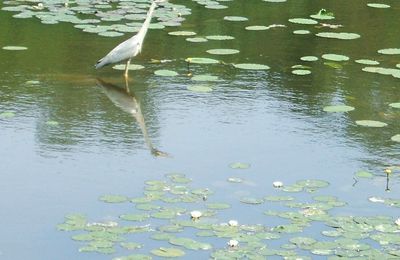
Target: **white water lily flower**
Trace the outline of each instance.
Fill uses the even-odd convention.
[[[278,188],[282,187],[283,185],[284,184],[280,181],[277,181],[273,182],[273,187]]]
[[[400,218],[399,218],[395,220],[395,224],[400,227]]]
[[[202,215],[203,214],[199,211],[195,210],[196,211],[191,211],[190,214],[192,219],[199,219]]]
[[[228,241],[230,242],[227,243],[229,247],[237,247],[239,243],[237,240],[232,240],[234,239]]]
[[[228,222],[229,226],[233,226],[234,227],[238,226],[238,221],[236,220],[231,220]]]

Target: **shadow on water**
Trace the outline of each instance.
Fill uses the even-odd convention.
[[[106,95],[112,102],[116,106],[125,112],[131,114],[139,125],[143,135],[146,144],[150,151],[153,156],[158,157],[172,157],[167,153],[161,151],[154,147],[150,139],[146,126],[143,114],[142,114],[140,102],[139,100],[130,89],[129,86],[128,81],[125,81],[125,86],[121,87],[105,81],[99,78],[97,78],[96,82],[97,86],[101,87]]]

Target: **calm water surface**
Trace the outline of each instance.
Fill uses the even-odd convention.
[[[95,82],[99,78],[120,88],[124,88],[122,72],[106,68],[96,72],[92,65],[125,37],[108,38],[82,32],[69,24],[45,25],[34,19],[14,19],[11,12],[0,11],[0,46],[21,45],[29,48],[19,52],[0,50],[0,113],[9,111],[16,114],[11,118],[0,118],[0,200],[1,210],[0,259],[109,259],[109,256],[78,252],[78,243],[71,241],[70,235],[56,230],[56,224],[63,222],[65,214],[76,212],[83,213],[93,220],[112,220],[128,210],[125,205],[108,205],[97,200],[103,194],[121,194],[131,197],[141,197],[144,181],[163,178],[165,173],[180,172],[193,179],[193,186],[210,188],[216,192],[212,199],[232,204],[232,208],[219,216],[225,221],[233,218],[242,223],[265,223],[263,212],[269,205],[253,206],[240,203],[239,199],[244,196],[261,197],[274,192],[271,182],[279,180],[289,184],[301,179],[323,179],[332,183],[323,194],[334,195],[347,202],[348,206],[334,210],[336,214],[359,215],[383,214],[398,217],[397,209],[367,201],[370,196],[399,198],[399,179],[395,174],[390,183],[391,192],[385,192],[386,180],[383,171],[385,167],[399,164],[400,146],[389,138],[400,133],[400,111],[390,108],[387,104],[400,101],[400,80],[393,77],[362,72],[363,65],[355,63],[355,59],[366,58],[379,60],[383,67],[394,67],[400,60],[398,55],[384,56],[377,53],[378,49],[399,47],[400,5],[397,1],[386,1],[393,7],[386,10],[368,8],[365,1],[289,1],[283,4],[270,4],[260,1],[234,1],[224,3],[230,8],[222,10],[210,10],[190,1],[179,1],[193,10],[181,27],[148,31],[142,54],[135,59],[134,63],[144,65],[145,69],[131,72],[130,89],[140,107],[146,125],[147,137],[140,119],[133,117],[111,102],[115,87],[108,89]],[[305,28],[317,33],[320,29],[311,26],[287,23],[288,18],[304,17],[317,12],[322,7],[335,13],[334,23],[345,25],[340,31],[360,33],[361,38],[349,41],[319,38],[313,35],[294,35],[291,31]],[[187,75],[186,57],[207,57],[220,59],[227,63],[262,63],[272,67],[267,71],[252,71],[238,70],[228,65],[194,65],[189,68],[194,75],[213,74],[223,81],[211,84],[213,91],[209,93],[193,93],[186,88],[194,84]],[[320,56],[325,53],[336,53],[349,56],[351,60],[342,64],[342,70],[324,65],[321,59],[311,65],[312,74],[307,76],[291,75],[291,65],[308,63],[298,60],[304,55]],[[234,41],[211,41],[196,44],[166,34],[175,30],[191,30],[200,35],[227,34],[235,37]],[[338,103],[354,106],[356,110],[343,114],[328,114],[322,110],[324,106]],[[389,124],[384,128],[369,128],[357,126],[354,121],[363,119],[378,120]],[[213,48],[233,48],[241,50],[239,54],[220,57],[205,52]],[[286,28],[276,28],[266,31],[246,31],[245,25],[285,24]],[[361,180],[354,186],[353,174],[363,168],[377,175],[373,179]],[[250,21],[244,23],[223,21],[224,15],[239,15],[248,17]],[[180,75],[176,77],[158,77],[153,72],[158,69],[176,70]],[[251,167],[245,170],[232,170],[228,164],[239,161],[249,163]],[[167,158],[152,156],[149,146],[171,155]],[[145,240],[146,244],[141,253],[159,246],[157,241]],[[227,177],[241,177],[247,181],[237,185],[226,182]],[[169,59],[169,63],[150,63],[151,59]],[[56,126],[49,125],[49,121],[59,122]],[[33,85],[27,81],[39,81]]]

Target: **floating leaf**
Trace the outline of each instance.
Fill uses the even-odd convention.
[[[235,54],[239,53],[239,50],[233,49],[211,49],[206,51],[209,52],[207,53],[218,55],[228,55]]]
[[[177,76],[178,74],[177,72],[170,70],[157,70],[153,72],[155,73],[154,74],[159,76],[172,77]]]
[[[189,90],[195,92],[201,93],[205,93],[213,91],[213,90],[210,86],[204,85],[191,85],[186,88]]]
[[[141,254],[130,254],[132,255],[125,256],[121,256],[111,259],[114,260],[151,260],[152,258],[152,257],[147,255]]]
[[[276,202],[279,201],[290,201],[294,200],[294,198],[290,196],[267,196],[263,198],[265,199],[263,200]]]
[[[231,207],[229,204],[225,203],[207,203],[206,206],[209,209],[214,209],[218,210],[223,209],[227,209]]]
[[[0,113],[0,118],[11,118],[15,117],[15,113],[14,112],[6,111],[8,112],[4,112]]]
[[[396,142],[400,142],[400,134],[397,134],[391,137],[392,142],[393,141]]]
[[[235,177],[230,177],[226,180],[229,182],[235,183],[239,183],[243,182],[243,179]]]
[[[354,61],[356,62],[356,63],[368,65],[379,65],[379,62],[374,60],[364,59],[359,59]]]
[[[378,53],[382,54],[391,55],[395,55],[400,54],[400,48],[388,48],[386,49],[382,49],[378,50]]]
[[[356,176],[360,178],[373,178],[374,175],[372,173],[365,171],[359,171],[355,173],[355,177]]]
[[[194,57],[196,58],[188,58],[184,61],[191,63],[200,64],[215,64],[220,63],[219,61],[214,59],[208,58],[200,58]]]
[[[206,74],[202,75],[197,75],[192,77],[191,79],[195,81],[217,81],[219,80],[218,76],[208,75],[209,74]]]
[[[288,20],[290,21],[288,22],[299,24],[310,25],[314,25],[319,23],[315,20],[306,18],[292,18]]]
[[[104,202],[111,203],[120,203],[128,201],[128,198],[124,196],[118,195],[104,195],[99,198],[99,199]]]
[[[295,69],[297,70],[294,70],[293,69],[292,74],[299,75],[306,75],[311,74],[311,71],[310,70],[300,69]]]
[[[350,106],[344,105],[330,105],[332,106],[327,106],[323,108],[323,111],[332,113],[333,112],[348,112],[354,110],[355,108]]]
[[[226,16],[225,15],[224,20],[230,21],[234,21],[239,22],[248,21],[248,18],[240,16]]]
[[[267,30],[270,28],[267,26],[259,25],[256,25],[252,26],[248,26],[244,28],[247,30],[257,31],[262,30]]]
[[[344,55],[334,54],[323,54],[322,57],[324,59],[334,61],[348,61],[349,59],[350,58]]]
[[[232,36],[226,35],[211,35],[204,37],[209,40],[231,40],[236,39]]]
[[[329,38],[345,40],[351,40],[356,39],[361,37],[360,35],[355,33],[337,32],[319,32],[321,33],[317,33],[316,36],[325,38]]]
[[[5,46],[1,48],[4,50],[8,50],[17,51],[26,50],[29,48],[22,46]]]
[[[390,103],[389,106],[393,108],[400,108],[400,102],[396,102],[398,103]]]
[[[159,247],[161,248],[151,250],[151,253],[157,256],[162,257],[180,257],[186,254],[185,253],[185,252],[177,248],[173,248]]]
[[[51,126],[57,126],[60,124],[56,121],[54,121],[50,120],[46,122],[46,125]]]
[[[383,127],[387,126],[387,124],[383,122],[371,120],[359,120],[355,121],[356,124],[361,126],[372,127]]]
[[[390,5],[379,3],[367,3],[367,6],[374,8],[379,8],[381,9],[386,8],[390,8]]]
[[[182,246],[188,249],[195,250],[208,250],[212,248],[212,247],[210,244],[199,242],[189,238],[182,238],[174,237],[169,240],[169,244],[170,243],[174,245]]]
[[[261,204],[265,201],[263,199],[248,197],[244,197],[240,199],[240,202],[247,204]]]
[[[242,63],[240,64],[234,64],[232,65],[236,68],[248,70],[266,70],[270,69],[270,67],[266,65],[260,64],[246,63]]]
[[[233,169],[246,169],[250,167],[250,164],[246,163],[238,162],[234,162],[236,163],[231,163],[229,166]]]
[[[196,33],[191,31],[171,31],[173,32],[169,32],[168,34],[174,36],[192,36],[196,35]]]
[[[128,66],[128,70],[140,70],[144,68],[144,66],[136,64],[131,64]],[[116,64],[118,65],[114,65],[112,68],[116,70],[125,70],[126,66],[126,64]]]
[[[142,245],[138,243],[132,242],[122,242],[120,243],[121,247],[122,247],[126,249],[131,250],[138,249],[142,247]]]
[[[197,43],[207,42],[208,40],[206,38],[200,37],[194,37],[190,38],[186,38],[186,41]]]
[[[120,218],[124,220],[131,221],[143,221],[149,218],[150,216],[147,214],[123,214],[125,215],[121,215]]]
[[[312,179],[308,180],[304,180],[298,181],[295,183],[300,186],[302,186],[306,188],[321,188],[329,186],[329,183],[323,180],[319,180]]]
[[[314,56],[304,56],[299,59],[303,61],[308,61],[312,62],[313,61],[317,61],[318,59],[318,57]]]
[[[303,35],[312,33],[308,30],[296,30],[292,32],[294,33],[293,34]]]

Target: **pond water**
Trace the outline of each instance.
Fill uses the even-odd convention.
[[[256,205],[254,199],[269,196],[290,196],[298,201],[311,203],[313,195],[333,195],[347,204],[329,210],[329,216],[388,216],[390,231],[375,228],[375,233],[396,234],[395,220],[400,216],[398,209],[400,196],[399,166],[400,145],[395,136],[400,134],[400,90],[400,55],[380,54],[378,50],[393,48],[395,54],[399,49],[400,5],[397,1],[384,1],[391,8],[376,8],[367,6],[368,1],[324,1],[308,0],[280,2],[218,1],[225,9],[207,9],[204,1],[170,1],[184,6],[192,12],[183,15],[181,25],[149,30],[141,54],[131,61],[145,69],[130,71],[129,92],[125,91],[123,72],[109,67],[96,71],[93,65],[110,50],[133,33],[117,37],[105,37],[85,32],[70,23],[44,24],[37,18],[19,19],[12,17],[19,12],[0,11],[0,46],[24,46],[28,49],[16,51],[0,49],[0,166],[1,172],[0,195],[1,214],[0,259],[107,259],[130,254],[145,254],[157,258],[151,251],[160,247],[176,247],[185,252],[187,258],[203,260],[219,250],[228,251],[226,243],[238,234],[221,238],[196,236],[197,229],[191,227],[172,234],[212,244],[213,249],[197,251],[149,238],[155,231],[129,235],[125,240],[142,244],[142,248],[129,251],[115,244],[113,253],[79,252],[87,243],[71,240],[79,231],[65,232],[56,228],[68,214],[84,214],[90,223],[110,221],[126,224],[118,216],[130,213],[143,213],[131,203],[104,203],[98,199],[105,194],[117,194],[132,198],[142,198],[146,180],[170,180],[165,174],[180,173],[191,179],[190,188],[208,188],[214,193],[192,203],[176,203],[172,205],[186,208],[179,220],[190,220],[190,210],[204,210],[208,203],[227,203],[231,208],[220,210],[208,220],[216,225],[233,219],[242,224],[275,227],[282,239],[262,241],[267,247],[314,258],[336,255],[337,251],[316,251],[288,246],[288,239],[304,235],[322,241],[333,241],[332,237],[324,236],[320,231],[336,229],[326,225],[327,220],[315,221],[297,233],[278,232],[276,226],[289,224],[288,219],[263,214],[269,210],[300,212],[298,207],[286,207],[284,202],[265,201]],[[298,180],[317,180],[329,181],[329,186],[320,189],[312,185],[308,192],[291,193],[273,187],[272,182],[279,181],[289,187]],[[352,240],[364,243],[395,258],[399,251],[399,240],[382,246],[362,235]],[[174,31],[191,31],[202,37],[212,35],[227,35],[235,38],[194,43],[186,40],[189,36],[175,36],[167,34]],[[309,25],[289,22],[291,18],[307,18],[324,8],[336,18]],[[314,34],[323,32],[356,33],[360,38],[348,40],[319,37]],[[154,217],[138,223],[156,230],[170,222]],[[268,65],[268,70],[244,70],[231,65],[249,63]],[[194,57],[218,59],[218,64],[189,64],[185,59]],[[379,61],[376,67],[389,68],[393,71],[366,69],[369,65],[357,63],[358,58]],[[355,109],[347,112],[325,112],[324,107],[333,105],[347,105]],[[209,54],[207,49],[239,49],[237,54],[225,55]],[[325,54],[347,55],[348,61],[334,61],[321,58]],[[388,124],[383,127],[361,126],[359,120],[373,120]],[[302,66],[312,74],[298,76],[292,73],[294,64]],[[206,74],[218,77],[217,81],[197,81],[194,77]],[[156,70],[173,70],[179,75],[169,77],[156,75]],[[244,16],[248,21],[227,21],[224,16]],[[269,26],[267,30],[246,30],[245,26]],[[373,174],[366,179],[356,175],[360,170]],[[302,56],[316,56],[318,61],[301,61]],[[293,34],[294,30],[309,30],[311,34]],[[286,253],[269,253],[279,260]],[[250,248],[242,237],[239,247]],[[16,2],[8,1],[1,6],[14,6]],[[385,169],[391,170],[388,184]],[[136,111],[133,115],[125,111],[132,108]],[[30,7],[38,4],[27,1]]]

